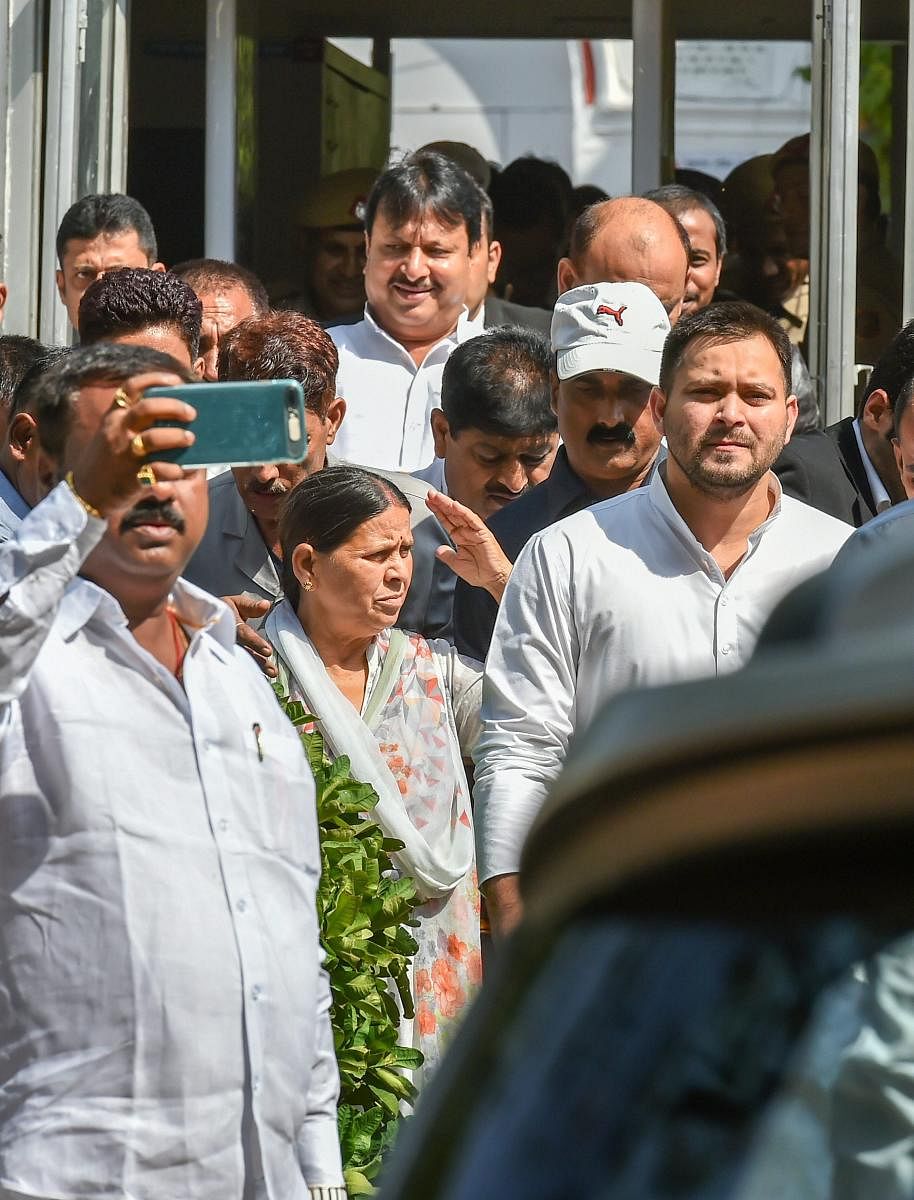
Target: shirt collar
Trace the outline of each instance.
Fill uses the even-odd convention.
[[[30,507],[3,471],[0,469],[0,500],[6,504],[16,517],[24,519],[30,511]]]
[[[852,424],[858,447],[877,513],[884,511],[892,505],[891,499],[864,445],[859,419],[855,419]]]
[[[249,523],[253,517],[246,505],[232,473],[230,486],[220,474],[208,483],[211,512],[223,488],[229,488],[229,495],[222,518],[222,530],[226,535],[242,539],[246,536]]]
[[[578,503],[582,498],[586,498],[591,504],[596,502],[583,480],[574,471],[568,459],[565,446],[563,442],[559,447],[547,480],[539,486],[547,488],[548,514],[552,522],[558,519],[570,505]]]
[[[669,494],[665,481],[665,469],[661,463],[658,469],[654,470],[647,487],[651,503],[665,521],[692,550],[698,561],[704,563],[713,558],[704,546],[700,543],[675,506]],[[773,501],[769,515],[747,538],[749,550],[746,555],[757,545],[764,533],[780,514],[782,507],[782,488],[776,475],[769,470],[768,477],[768,492]]]
[[[550,518],[554,521],[559,518],[569,505],[578,503],[583,496],[589,504],[600,503],[599,499],[591,493],[584,481],[576,474],[568,459],[565,444],[561,442],[552,469],[547,480]],[[661,445],[640,487],[649,486],[657,471],[658,466],[666,457],[666,448]]]
[[[69,583],[59,607],[55,624],[60,636],[67,640],[96,619],[105,624],[126,628],[127,621],[119,602],[111,593],[88,580],[78,578]],[[235,642],[235,622],[228,606],[205,591],[179,577],[169,599],[180,621],[190,631],[200,631],[212,637],[224,651],[232,653]]]
[[[428,350],[426,358],[430,357],[438,347],[444,344],[455,346],[484,332],[484,314],[482,310],[472,320],[465,305],[460,314],[455,330],[443,337]],[[364,318],[367,329],[384,341],[398,352],[400,356],[406,356],[414,370],[418,370],[405,347],[385,330],[377,321],[366,302],[364,313]]]

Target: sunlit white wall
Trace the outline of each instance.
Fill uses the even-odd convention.
[[[576,183],[593,182],[615,195],[630,188],[632,61],[630,41],[582,41],[424,40],[398,39],[392,43],[393,79],[392,145],[396,154],[443,137],[468,142],[493,161],[504,163],[526,152],[560,161]],[[775,149],[788,138],[809,128],[810,89],[801,72],[809,63],[809,45],[800,43],[690,42],[677,46],[676,164],[694,167],[721,177],[743,159]],[[368,62],[370,42],[346,38],[338,44]]]

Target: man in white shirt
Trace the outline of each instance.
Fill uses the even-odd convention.
[[[666,437],[668,456],[647,486],[584,510],[535,535],[520,555],[505,590],[487,663],[482,713],[484,728],[476,749],[475,791],[479,873],[495,931],[506,932],[521,915],[517,876],[523,842],[576,732],[587,726],[607,698],[624,689],[731,671],[747,661],[764,621],[778,600],[801,580],[827,567],[853,529],[782,494],[770,467],[789,436],[796,418],[796,398],[789,394],[791,359],[788,339],[774,319],[742,301],[707,307],[677,324],[667,338],[651,406],[658,428]]]
[[[367,301],[364,318],[357,323],[328,329],[339,351],[338,394],[346,400],[347,418],[337,437],[337,451],[345,460],[376,468],[412,471],[427,467],[435,455],[429,417],[439,403],[443,366],[454,347],[483,330],[483,313],[470,320],[466,308],[473,252],[482,237],[483,193],[466,171],[438,153],[418,152],[382,174],[369,195],[365,213],[366,260],[365,277]]]
[[[190,421],[195,410],[175,399],[142,399],[143,388],[189,380],[179,363],[145,347],[101,345],[77,350],[46,374],[35,394],[38,429],[65,476],[0,548],[0,1102],[0,1196],[110,1200],[303,1200],[344,1195],[336,1123],[338,1079],[329,1020],[330,990],[320,964],[315,901],[320,868],[313,784],[300,742],[254,663],[235,643],[234,618],[226,606],[178,577],[206,523],[206,473],[156,461],[157,454],[193,441],[184,425],[155,427],[158,420]]]

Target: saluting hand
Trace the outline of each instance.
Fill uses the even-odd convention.
[[[500,601],[513,565],[503,552],[497,540],[479,516],[468,508],[433,488],[426,497],[426,502],[453,542],[453,546],[440,546],[435,555],[466,582],[486,589],[496,601]]]

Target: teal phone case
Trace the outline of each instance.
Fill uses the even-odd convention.
[[[197,417],[189,426],[195,434],[195,443],[190,447],[156,454],[156,460],[174,462],[189,468],[221,464],[240,466],[302,461],[306,453],[307,443],[303,389],[294,379],[250,382],[222,382],[148,388],[143,395],[150,397],[176,397],[192,405],[197,410]],[[164,421],[158,425],[173,426],[178,422]]]

